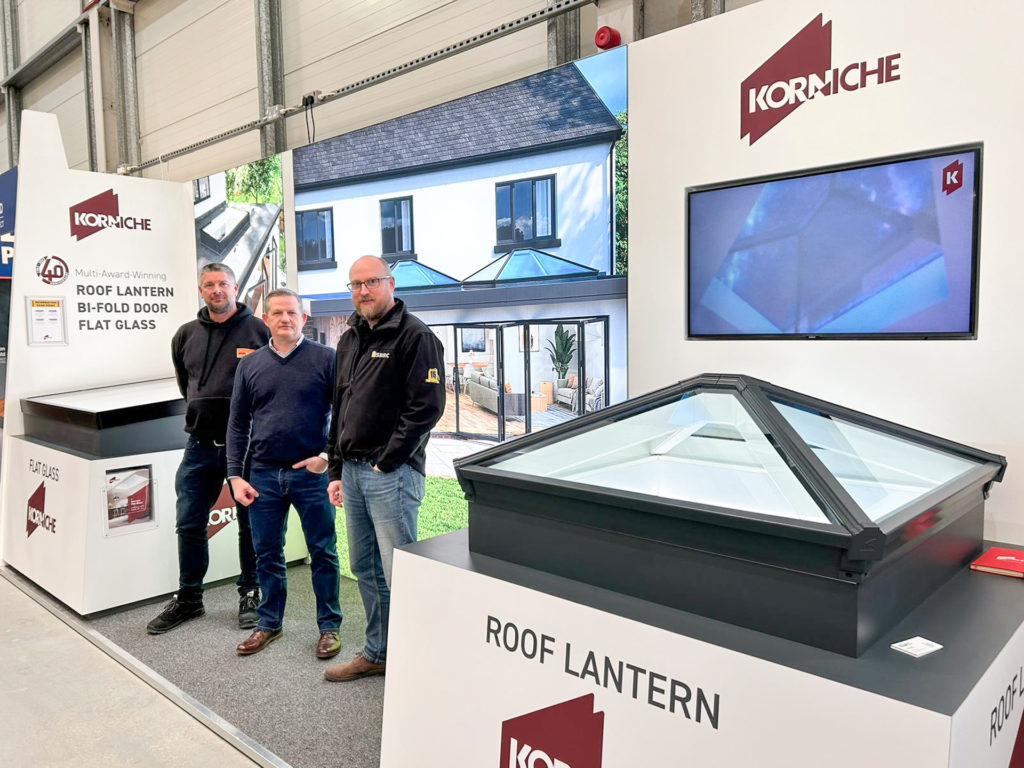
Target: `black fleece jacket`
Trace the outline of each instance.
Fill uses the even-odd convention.
[[[335,386],[329,447],[329,476],[331,480],[340,480],[343,461],[355,459],[371,461],[382,471],[390,473],[406,462],[423,474],[425,469],[425,448],[431,430],[444,413],[445,395],[443,346],[435,334],[420,320],[406,311],[404,302],[396,298],[396,304],[372,329],[357,312],[348,319],[349,330],[340,337],[335,362]]]
[[[238,309],[232,317],[222,323],[211,321],[208,308],[204,307],[197,313],[197,319],[182,325],[174,335],[171,346],[172,358],[179,388],[187,403],[185,430],[199,441],[224,443],[225,439],[235,372],[241,358],[268,343],[270,336],[269,330],[260,318],[255,317],[249,308],[240,303],[235,303]]]

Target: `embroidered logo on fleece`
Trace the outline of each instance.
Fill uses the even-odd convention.
[[[433,383],[435,384],[440,383],[439,373],[437,368],[430,368],[427,373],[426,383]]]

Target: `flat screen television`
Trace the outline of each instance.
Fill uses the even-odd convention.
[[[807,338],[916,338],[972,339],[976,337],[980,184],[982,145],[976,144],[879,159],[860,163],[687,189],[688,267],[688,336],[692,338],[740,339]]]

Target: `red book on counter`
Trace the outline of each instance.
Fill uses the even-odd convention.
[[[1009,576],[1019,578],[1024,578],[1024,550],[994,547],[989,549],[971,563],[970,568],[973,570]]]

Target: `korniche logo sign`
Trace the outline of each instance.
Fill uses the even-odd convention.
[[[120,216],[118,195],[111,189],[71,207],[69,211],[71,236],[79,241],[99,231],[110,228],[147,231],[151,231],[151,219]]]
[[[948,196],[962,187],[963,183],[963,175],[964,167],[961,161],[956,160],[942,169],[942,190]]]
[[[594,693],[583,696],[502,722],[500,768],[602,768],[604,712],[594,712]]]
[[[894,53],[871,60],[850,63],[840,67],[832,67],[832,22],[824,22],[823,15],[819,14],[740,84],[740,138],[749,137],[749,146],[753,144],[804,103],[815,99],[892,82],[899,80],[900,53]]]
[[[207,532],[208,540],[236,519],[237,513],[234,500],[231,495],[229,485],[225,483],[214,505],[209,514]]]
[[[51,533],[55,533],[56,520],[45,513],[45,482],[44,480],[28,499],[27,508],[26,537],[30,537],[40,526]]]

